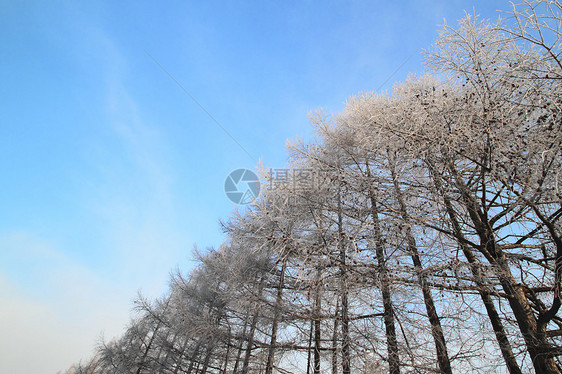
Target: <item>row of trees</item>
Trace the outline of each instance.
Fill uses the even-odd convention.
[[[392,95],[367,94],[349,99],[344,112],[334,117],[318,113],[311,117],[318,137],[312,142],[290,144],[292,179],[273,184],[252,207],[222,223],[228,240],[220,247],[198,255],[200,266],[187,276],[174,274],[169,294],[157,301],[138,299],[138,314],[121,338],[101,345],[94,359],[71,368],[68,373],[343,373],[446,373],[461,372],[558,373],[562,371],[562,320],[560,316],[562,265],[562,120],[561,3],[547,0],[526,3],[512,11],[510,23],[490,24],[468,16],[455,28],[445,26],[434,47],[426,55],[433,74],[410,78],[394,88]],[[312,177],[313,182],[303,186],[297,175]]]

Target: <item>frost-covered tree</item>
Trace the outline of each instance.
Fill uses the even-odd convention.
[[[525,372],[560,373],[562,364],[562,319],[559,314],[562,301],[562,195],[560,191],[562,163],[561,30],[560,2],[544,0],[515,5],[500,22],[490,23],[468,14],[456,27],[444,26],[434,46],[427,51],[428,73],[396,85],[390,93],[363,94],[349,99],[342,113],[331,115],[319,113],[311,116],[317,137],[310,142],[295,141],[289,148],[291,174],[307,173],[315,183],[302,189],[294,178],[282,186],[272,184],[256,203],[222,223],[226,238],[221,247],[195,253],[199,264],[190,274],[174,273],[167,296],[155,301],[138,298],[135,317],[121,338],[100,344],[97,355],[89,362],[72,367],[67,373],[265,373],[438,373],[507,371],[513,374]]]

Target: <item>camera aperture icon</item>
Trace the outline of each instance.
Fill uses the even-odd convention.
[[[259,196],[260,184],[258,177],[254,172],[248,169],[236,169],[228,175],[225,181],[224,188],[226,196],[233,202],[240,205],[246,205],[254,201]]]

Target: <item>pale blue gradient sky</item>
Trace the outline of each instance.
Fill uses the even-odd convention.
[[[186,271],[191,267],[191,249],[195,243],[200,247],[217,246],[222,239],[217,219],[227,217],[234,207],[223,193],[224,178],[235,168],[253,168],[260,157],[267,166],[282,167],[286,161],[285,140],[311,136],[306,113],[322,107],[329,112],[342,110],[347,97],[362,91],[390,90],[393,82],[404,79],[409,72],[422,72],[422,49],[430,47],[444,18],[451,24],[474,9],[485,18],[497,18],[496,9],[509,9],[508,1],[428,1],[216,1],[136,2],[5,1],[0,3],[0,301],[0,373],[52,373],[90,355],[102,331],[108,339],[119,333],[128,321],[131,302],[139,288],[152,298],[165,292],[169,272],[177,266]],[[250,158],[149,58],[149,52],[254,156]],[[385,85],[381,86],[407,58],[412,57]]]

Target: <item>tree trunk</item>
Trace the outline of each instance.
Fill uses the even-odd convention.
[[[537,373],[554,374],[559,373],[558,367],[550,353],[550,347],[543,334],[539,333],[536,319],[522,287],[513,276],[504,254],[497,244],[494,232],[487,217],[462,180],[453,164],[449,163],[448,167],[454,177],[455,184],[460,191],[464,203],[481,243],[480,250],[489,262],[499,268],[498,277],[503,290],[508,296],[509,303],[527,347],[535,369]]]
[[[178,374],[181,369],[183,371],[181,367],[182,361],[182,357],[184,354],[189,341],[188,339],[185,339],[182,345],[179,357],[177,358],[174,370],[174,374]]]
[[[320,270],[317,269],[315,297],[314,304],[314,316],[315,318],[313,322],[314,326],[314,361],[313,374],[320,374],[320,361],[321,339],[321,323],[320,319],[321,309],[321,284],[319,283],[320,279]]]
[[[227,348],[224,359],[224,369],[222,370],[222,374],[227,374],[228,365],[230,360],[230,356],[232,340],[232,334],[229,325],[228,331],[228,335],[226,341],[226,346]]]
[[[373,228],[375,240],[375,245],[377,261],[379,268],[379,278],[381,285],[381,289],[384,309],[383,314],[387,342],[387,346],[389,369],[389,374],[400,374],[400,368],[397,337],[395,326],[393,305],[391,300],[390,283],[388,276],[388,269],[386,263],[385,253],[383,243],[377,204],[372,186],[369,186],[369,196],[371,204],[371,216],[373,223]],[[368,177],[371,177],[368,163],[366,166]]]
[[[436,310],[429,286],[427,282],[427,277],[424,272],[415,240],[411,229],[409,216],[407,210],[399,184],[395,169],[395,158],[389,154],[388,158],[390,165],[390,170],[393,181],[396,197],[399,205],[400,213],[405,225],[406,237],[410,254],[418,277],[418,281],[421,287],[427,314],[430,322],[432,335],[434,339],[440,372],[444,374],[452,374],[452,371],[448,354],[445,340],[439,317]]]
[[[242,374],[248,374],[249,363],[254,342],[255,331],[256,329],[259,316],[259,307],[254,312],[250,327],[250,331],[248,340],[246,348],[246,351],[243,363]],[[258,297],[261,298],[263,289],[264,277],[266,276],[262,276],[258,288]]]
[[[242,335],[240,339],[240,341],[238,345],[237,354],[233,370],[233,374],[237,374],[239,365],[240,362],[243,349],[243,344],[246,334],[248,325],[248,321],[246,320],[245,319]]]
[[[198,362],[198,360],[197,358],[201,344],[202,343],[198,342],[190,359],[190,364],[186,373],[189,374],[191,374],[194,368],[196,362]]]
[[[334,319],[332,339],[332,374],[338,374],[338,352],[337,348],[338,344],[338,340],[339,318],[339,297],[336,304]]]
[[[314,329],[314,322],[311,318],[310,325],[308,342],[307,361],[307,374],[310,374],[311,363],[312,357],[312,351],[313,349],[312,344]]]
[[[272,374],[273,370],[276,341],[277,337],[278,325],[281,312],[282,300],[286,267],[286,259],[283,259],[276,297],[274,308],[274,317],[272,323],[270,344],[269,347],[265,374]]]
[[[502,322],[491,297],[490,292],[486,291],[489,287],[485,283],[480,269],[478,266],[478,262],[472,251],[467,245],[451,201],[445,192],[444,192],[433,165],[428,162],[430,172],[436,189],[442,197],[453,229],[453,233],[462,251],[469,263],[474,280],[478,287],[481,298],[485,307],[505,362],[510,374],[521,374],[521,370],[516,360]]]
[[[201,374],[206,374],[207,370],[208,370],[210,358],[213,350],[214,346],[210,340],[208,343],[209,344],[207,348],[204,360],[203,365],[201,372]]]
[[[338,219],[338,229],[339,263],[340,288],[341,294],[341,305],[342,351],[342,374],[350,374],[351,363],[350,348],[349,326],[348,303],[347,277],[346,260],[347,262],[346,246],[344,242],[343,225],[343,218],[341,200],[341,193],[338,188],[338,209],[337,213]]]

